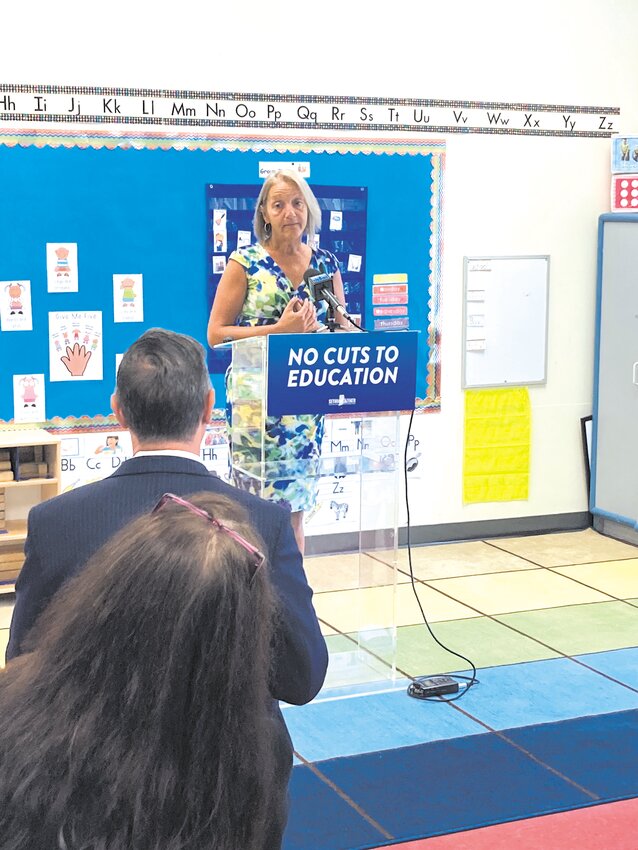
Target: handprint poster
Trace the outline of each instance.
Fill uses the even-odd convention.
[[[91,311],[75,312],[49,312],[49,356],[51,381],[84,380],[103,380],[102,311]]]

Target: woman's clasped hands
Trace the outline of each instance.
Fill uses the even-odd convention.
[[[286,306],[280,318],[276,324],[277,332],[282,333],[306,333],[315,331],[318,325],[316,312],[316,308],[310,299],[306,298],[301,298],[296,295],[294,295]]]

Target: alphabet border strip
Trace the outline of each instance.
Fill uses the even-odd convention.
[[[343,131],[404,133],[408,132],[453,134],[464,133],[582,138],[608,138],[616,134],[620,111],[619,107],[542,104],[413,98],[275,94],[130,88],[14,84],[0,83],[0,120],[12,123],[98,125],[111,124],[168,127],[192,127],[216,129]]]

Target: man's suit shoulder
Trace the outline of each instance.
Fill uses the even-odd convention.
[[[94,509],[95,505],[101,501],[116,498],[124,490],[129,490],[139,484],[139,477],[135,475],[120,475],[114,474],[101,480],[82,485],[31,507],[30,518],[36,520],[54,521],[59,516],[68,517],[70,513],[80,514],[84,511]],[[276,526],[288,520],[288,511],[281,506],[246,492],[229,484],[202,466],[201,472],[189,475],[189,483],[192,487],[191,494],[203,491],[214,491],[236,501],[246,509],[249,518],[265,521]],[[176,471],[171,473],[179,476],[180,472]],[[184,488],[180,486],[180,491],[184,494]]]
[[[53,518],[57,514],[77,510],[88,501],[93,502],[94,498],[101,498],[105,495],[103,486],[108,479],[80,486],[37,504],[30,509],[30,517],[39,518],[44,516]]]

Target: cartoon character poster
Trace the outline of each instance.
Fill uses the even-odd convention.
[[[14,413],[14,421],[22,423],[40,423],[46,421],[45,404],[45,385],[44,374],[13,375]]]
[[[55,242],[46,244],[47,280],[47,288],[50,293],[78,292],[78,252],[76,243],[61,243]]]
[[[84,380],[103,380],[102,312],[98,311],[72,312],[49,312],[49,356],[51,381]]]
[[[114,322],[142,322],[144,318],[143,305],[143,274],[113,274]]]
[[[29,331],[33,329],[32,320],[31,297],[31,285],[29,280],[0,281],[0,326],[2,331]]]

